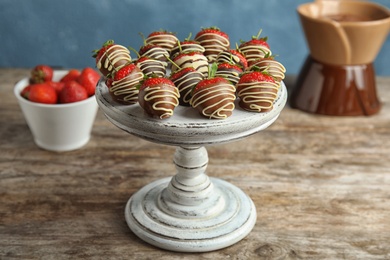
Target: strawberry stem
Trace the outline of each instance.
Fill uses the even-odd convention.
[[[252,39],[259,39],[259,38],[261,34],[262,30],[261,28],[256,36],[252,36]]]
[[[182,68],[176,64],[173,60],[171,60],[169,56],[164,55],[167,59],[169,61],[177,68],[180,70]]]
[[[210,68],[209,66],[208,75],[208,79],[214,78],[218,68],[218,65],[215,61],[211,66]]]
[[[129,46],[128,49],[136,53],[137,57],[140,58],[140,55],[138,51],[133,48],[134,47]]]

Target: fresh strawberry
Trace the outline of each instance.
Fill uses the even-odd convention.
[[[79,77],[81,73],[79,70],[75,69],[70,69],[67,74],[60,79],[60,82],[64,82],[64,83],[68,81],[77,80],[78,76]]]
[[[64,86],[65,84],[64,82],[48,81],[47,84],[54,88],[56,91],[56,92],[58,96]]]
[[[172,81],[166,78],[158,77],[149,77],[142,81],[142,83],[139,89],[139,93],[138,100],[140,105],[145,111],[148,115],[153,117],[157,117],[161,119],[165,119],[171,117],[173,114],[175,107],[177,107],[179,103],[179,99],[180,95],[178,90]]]
[[[159,30],[161,31],[155,31],[149,34],[147,38],[145,40],[146,44],[152,44],[157,45],[163,48],[169,52],[167,53],[170,53],[174,45],[177,43],[178,39],[175,33],[164,30]]]
[[[93,69],[89,67],[85,67],[81,72],[80,76],[77,79],[78,82],[86,89],[88,96],[91,96],[95,94],[95,89],[98,82],[100,78],[100,74],[96,71]]]
[[[96,66],[103,76],[107,77],[111,74],[117,71],[122,67],[131,62],[130,51],[125,47],[119,44],[115,44],[113,40],[109,40],[104,43],[100,49],[93,51],[93,57],[95,58]]]
[[[218,76],[223,77],[227,79],[235,85],[237,84],[240,79],[240,77],[243,72],[243,71],[240,66],[234,64],[226,63],[220,63],[222,64],[218,64],[218,67],[215,75]]]
[[[226,33],[222,32],[219,28],[215,27],[210,27],[208,28],[204,28],[200,31],[197,34],[194,39],[195,41],[199,42],[199,44],[205,48],[205,50],[204,54],[207,58],[210,63],[214,62],[216,59],[219,53],[230,48],[230,44],[229,37]]]
[[[248,62],[250,62],[259,58],[263,58],[267,53],[271,53],[270,47],[268,43],[267,42],[268,37],[259,38],[262,31],[261,29],[258,34],[256,36],[252,36],[252,39],[248,41],[242,41],[238,48],[240,52],[244,55]]]
[[[41,82],[51,81],[53,77],[53,68],[47,65],[37,65],[31,70],[30,83],[34,84],[35,83],[43,83]]]
[[[201,81],[197,84],[193,90],[192,95],[190,102],[191,106],[199,111],[202,116],[212,119],[225,119],[231,115],[235,107],[234,102],[236,98],[235,93],[235,88],[231,82],[224,78],[220,77],[214,77],[217,69],[217,65],[218,64],[214,63],[211,68],[209,72],[209,77]]]
[[[180,69],[170,75],[169,79],[173,82],[178,89],[180,94],[180,100],[179,98],[180,105],[184,105],[188,106],[191,98],[191,93],[193,88],[204,78],[203,75],[192,67],[185,67],[187,68]]]
[[[58,97],[56,91],[53,87],[46,83],[38,83],[33,85],[32,84],[29,92],[28,99],[33,102],[48,104],[56,104],[58,99]]]
[[[251,71],[242,75],[237,85],[237,95],[240,99],[239,105],[244,109],[253,112],[260,112],[258,113],[267,112],[272,110],[274,101],[276,100],[279,86],[275,81],[273,77],[264,73],[256,71]]]
[[[21,94],[21,96],[28,100],[29,98],[29,96],[32,85],[27,85],[29,86],[24,87],[20,94]]]
[[[76,81],[69,81],[65,83],[65,84],[59,95],[59,103],[71,103],[80,101],[84,100],[88,98],[88,94],[85,88]]]
[[[136,86],[140,83],[144,76],[141,70],[134,64],[128,64],[122,68],[113,75],[114,76],[113,80],[110,85],[109,89],[109,93],[110,93],[113,99],[120,103],[129,105],[138,102],[138,95],[139,91]]]

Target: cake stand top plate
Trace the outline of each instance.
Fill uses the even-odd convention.
[[[286,103],[287,99],[287,92],[285,84],[282,82],[276,99],[272,111],[264,113],[257,113],[246,111],[239,106],[237,99],[235,109],[229,118],[220,120],[216,119],[208,119],[203,117],[193,108],[179,105],[174,111],[174,114],[170,118],[162,120],[148,116],[143,110],[138,103],[131,105],[122,105],[113,100],[103,79],[98,82],[95,94],[98,103],[105,115],[114,125],[127,132],[149,141],[168,145],[181,146],[199,146],[229,142],[243,138],[266,128],[276,120]]]

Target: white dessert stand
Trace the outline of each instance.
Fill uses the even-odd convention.
[[[256,208],[251,199],[241,190],[228,182],[215,178],[209,178],[206,174],[206,169],[208,162],[208,155],[205,146],[220,143],[224,143],[241,139],[267,128],[277,119],[287,100],[287,91],[283,81],[272,111],[265,113],[255,113],[244,111],[237,104],[232,116],[224,120],[206,119],[201,117],[195,109],[182,106],[177,107],[172,117],[164,120],[154,119],[147,116],[138,104],[130,105],[120,105],[112,99],[103,80],[98,83],[96,90],[96,96],[99,106],[110,121],[122,130],[149,141],[167,145],[177,146],[173,161],[178,172],[172,177],[155,181],[147,185],[134,194],[128,201],[125,208],[125,216],[128,226],[138,237],[152,245],[168,250],[182,252],[205,252],[220,249],[234,244],[249,234],[256,222]]]

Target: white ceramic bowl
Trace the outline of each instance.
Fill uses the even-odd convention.
[[[24,87],[28,85],[29,78],[25,78],[16,83],[14,89],[14,93],[18,101],[27,123],[32,133],[36,145],[46,150],[61,152],[78,149],[87,144],[90,139],[92,127],[95,119],[98,107],[95,96],[92,96],[85,100],[77,102],[65,104],[43,104],[29,101],[22,97],[20,94]],[[68,70],[54,70],[53,80],[57,81],[67,74]]]

